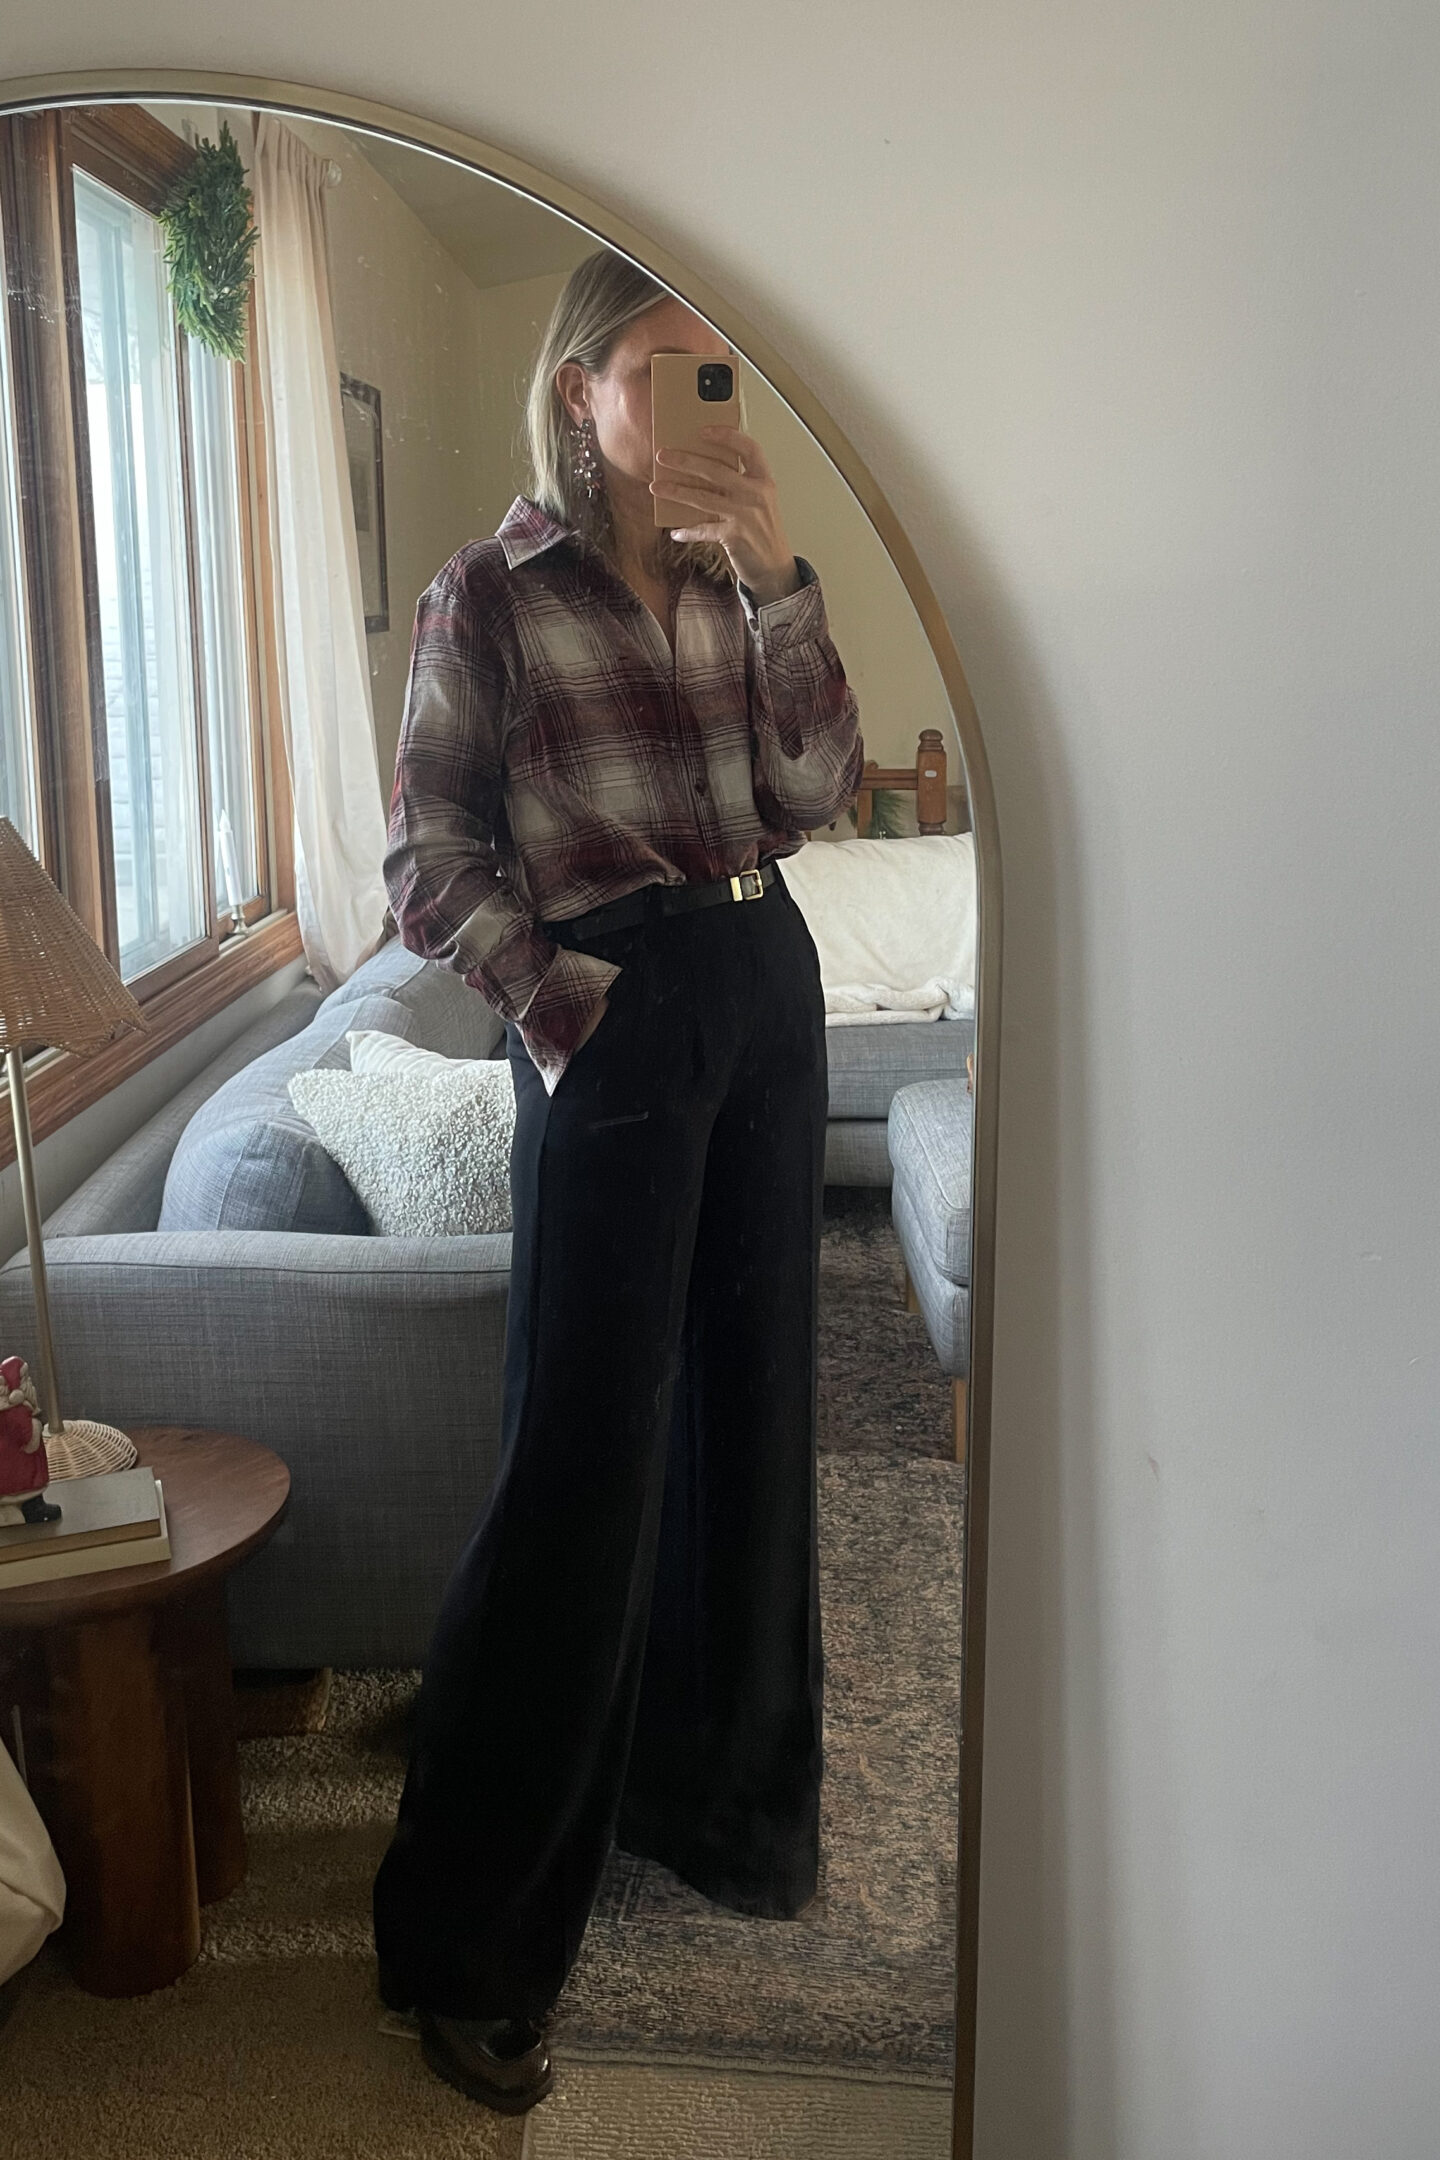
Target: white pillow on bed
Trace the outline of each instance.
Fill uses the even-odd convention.
[[[288,1084],[291,1099],[350,1182],[378,1234],[402,1236],[459,1236],[511,1230],[509,1163],[515,1120],[514,1088],[508,1059],[453,1060],[377,1030],[348,1031],[352,1067],[297,1073]]]
[[[779,861],[779,869],[805,917],[819,954],[828,1026],[969,1016],[973,1012],[976,956],[976,898],[973,834],[809,842]]]

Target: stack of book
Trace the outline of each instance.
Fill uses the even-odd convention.
[[[44,1490],[46,1499],[61,1506],[61,1516],[53,1522],[0,1527],[0,1590],[46,1580],[165,1561],[170,1555],[162,1487],[151,1470],[142,1466],[122,1471],[56,1480]]]

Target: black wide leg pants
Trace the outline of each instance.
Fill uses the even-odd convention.
[[[750,1914],[793,1916],[816,1890],[822,1749],[822,1678],[815,1499],[816,1329],[827,1083],[819,956],[780,872],[761,898],[659,916],[582,941],[621,967],[601,1019],[549,1096],[514,1024],[506,1025],[518,1106],[511,1172],[514,1223],[500,1474],[445,1592],[417,1703],[413,1751],[394,1838],[374,1884],[374,1933],[388,1981],[420,2006],[459,2017],[540,2016],[553,2004],[578,1953],[610,1843],[664,1862],[714,1901]]]

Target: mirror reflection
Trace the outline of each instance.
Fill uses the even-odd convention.
[[[6,311],[0,353],[0,813],[137,1004],[134,1030],[81,1056],[55,1016],[26,1020],[15,945],[0,936],[4,1044],[42,1166],[44,1225],[19,1128],[5,1160],[0,1337],[20,1449],[82,1414],[125,1429],[169,1509],[168,1557],[76,1564],[61,1521],[39,1551],[0,1452],[0,1818],[31,1856],[27,1930],[0,1913],[1,2066],[20,2107],[96,2154],[141,2151],[117,2099],[144,2073],[156,2109],[193,2109],[196,2152],[248,2150],[284,2094],[298,2149],[351,2151],[346,2124],[414,2153],[450,2153],[459,2124],[532,2152],[949,2151],[977,893],[962,758],[940,673],[897,571],[843,479],[741,350],[651,275],[543,205],[427,151],[305,116],[157,101],[0,117]],[[68,1137],[160,1053],[178,1077],[88,1155]]]

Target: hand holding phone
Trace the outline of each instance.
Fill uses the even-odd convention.
[[[708,423],[740,427],[740,405],[735,369],[728,354],[656,353],[651,356],[653,450],[677,450],[715,458],[735,472],[742,470],[739,453],[719,448],[701,433]],[[695,505],[656,492],[654,500],[654,522],[658,528],[686,527],[699,516]],[[662,486],[668,476],[658,462],[654,468],[655,481]]]
[[[799,569],[781,524],[774,478],[759,442],[739,428],[739,399],[732,360],[701,355],[656,353],[651,357],[655,524],[672,529],[678,541],[711,541],[723,547],[737,579],[761,606],[796,591],[800,583]]]

